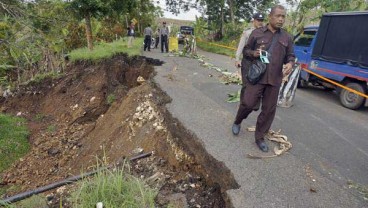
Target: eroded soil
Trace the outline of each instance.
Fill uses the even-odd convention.
[[[208,155],[194,135],[184,129],[180,122],[173,118],[165,108],[165,104],[170,102],[170,98],[151,81],[154,74],[153,64],[160,64],[160,61],[138,57],[130,58],[124,55],[119,55],[96,64],[81,62],[69,66],[62,77],[55,79],[47,79],[40,83],[32,83],[23,87],[12,97],[1,100],[0,105],[2,112],[25,117],[28,121],[31,134],[29,138],[32,148],[29,154],[22,158],[6,171],[0,175],[0,188],[8,190],[2,198],[62,180],[68,177],[92,170],[96,165],[96,158],[106,161],[111,164],[124,158],[130,158],[142,152],[153,152],[152,156],[132,163],[132,173],[138,177],[147,179],[147,183],[159,190],[156,200],[157,207],[166,207],[168,203],[175,204],[179,207],[229,207],[224,191],[237,186],[230,172],[220,163]],[[60,207],[56,197],[49,197],[49,207]],[[44,194],[52,194],[57,195],[55,189]],[[72,207],[67,202],[63,202],[65,207]]]

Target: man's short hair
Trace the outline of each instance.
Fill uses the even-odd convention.
[[[270,13],[271,14],[273,14],[274,13],[276,9],[285,10],[285,7],[281,5],[277,5],[273,7],[272,6]]]

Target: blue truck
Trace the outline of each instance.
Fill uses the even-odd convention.
[[[337,86],[302,69],[306,69],[315,73],[361,93],[367,95],[368,90],[368,11],[362,12],[338,12],[328,13],[323,15],[319,26],[313,26],[305,27],[303,31],[294,37],[295,46],[294,50],[297,58],[297,63],[301,65],[302,70],[298,82],[298,87],[305,87],[309,85],[321,86],[328,90],[335,90],[339,96],[341,104],[345,107],[351,109],[358,109],[364,105],[368,107],[368,99],[358,95],[348,90]]]

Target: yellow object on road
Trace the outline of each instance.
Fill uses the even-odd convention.
[[[176,52],[174,51],[178,51],[178,39],[175,37],[170,37],[169,40],[169,49],[170,53],[172,51]]]

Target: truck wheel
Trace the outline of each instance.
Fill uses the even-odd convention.
[[[362,106],[364,102],[364,97],[358,95],[352,92],[342,89],[340,95],[340,101],[343,106],[347,108],[355,110]],[[365,94],[365,88],[361,84],[352,82],[346,84],[346,87],[353,89],[362,93]]]

